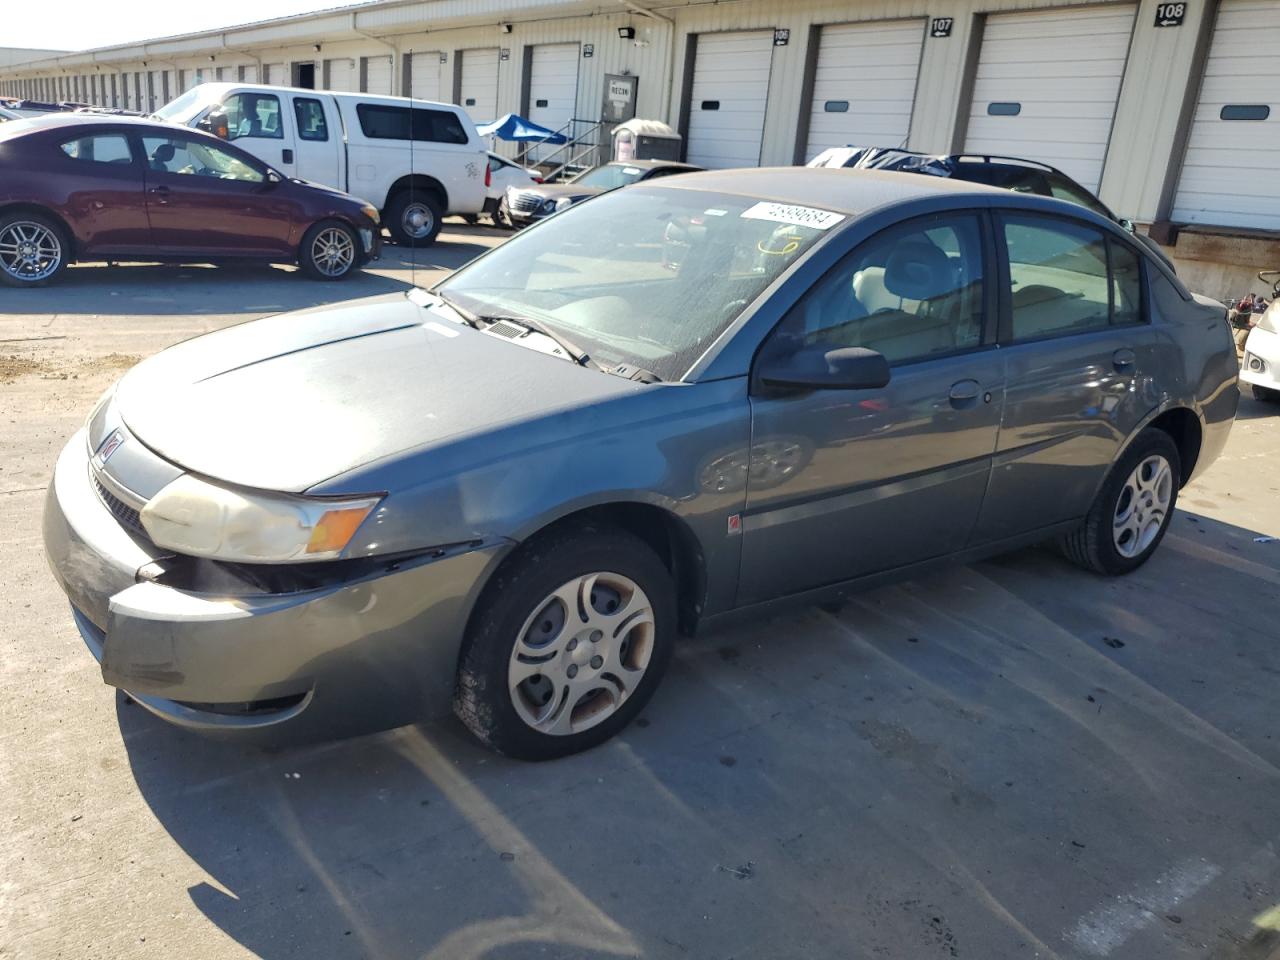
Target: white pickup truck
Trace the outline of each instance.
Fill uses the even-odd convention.
[[[394,240],[410,246],[429,245],[439,232],[443,215],[480,213],[485,206],[488,153],[469,116],[455,105],[406,98],[234,83],[208,83],[199,85],[156,111],[155,118],[210,131],[234,143],[286,175],[336,188],[376,205]]]

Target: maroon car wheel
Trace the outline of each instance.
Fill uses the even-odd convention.
[[[43,284],[55,278],[66,267],[68,247],[62,231],[52,220],[35,213],[19,212],[0,217],[0,280],[11,286],[33,286]]]
[[[359,239],[354,230],[340,221],[325,221],[311,227],[304,236],[299,251],[299,264],[304,273],[315,279],[326,280],[342,280],[355,272],[359,264]]]

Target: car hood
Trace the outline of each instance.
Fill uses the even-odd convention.
[[[236,485],[297,493],[359,466],[446,441],[604,401],[644,387],[454,323],[445,311],[396,294],[246,323],[181,343],[142,362],[122,378],[114,394],[118,413],[137,440],[186,470]]]
[[[543,199],[558,199],[564,197],[576,197],[583,198],[597,195],[604,192],[604,188],[583,186],[570,183],[562,184],[546,184],[529,187],[515,187],[516,190],[522,194],[538,196]]]

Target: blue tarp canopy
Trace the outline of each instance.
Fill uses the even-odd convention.
[[[477,132],[482,136],[495,136],[501,140],[525,142],[541,142],[551,144],[563,144],[567,142],[566,137],[517,115],[510,113],[487,124],[477,125]]]

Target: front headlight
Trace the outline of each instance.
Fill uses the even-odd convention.
[[[365,203],[361,207],[362,212],[375,224],[380,224],[380,215],[378,209],[371,204]]]
[[[563,197],[556,200],[554,209],[557,211],[565,209],[574,202],[572,198],[567,197]]]
[[[185,554],[234,562],[255,563],[286,563],[335,559],[341,556],[352,537],[380,500],[377,496],[341,500],[319,499],[227,489],[186,474],[171,482],[146,504],[140,515],[144,529],[155,544]]]

